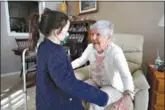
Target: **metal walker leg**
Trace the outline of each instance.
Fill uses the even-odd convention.
[[[25,53],[30,49],[26,48],[26,50],[25,48],[22,54],[22,58],[23,72],[23,87],[24,97],[25,101],[24,99],[24,103],[25,107],[24,105],[24,110],[27,110],[27,94],[26,81],[26,72],[25,59]]]

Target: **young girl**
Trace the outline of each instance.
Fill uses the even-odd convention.
[[[108,100],[108,95],[104,92],[96,88],[76,79],[74,72],[65,52],[62,46],[61,46],[64,42],[65,39],[68,35],[68,31],[70,24],[70,22],[68,18],[65,14],[61,12],[55,11],[49,9],[45,9],[43,14],[42,14],[39,22],[39,15],[35,14],[34,13],[30,22],[30,31],[32,36],[33,42],[33,49],[36,48],[37,41],[39,38],[39,31],[43,34],[45,38],[43,42],[41,42],[37,50],[37,62],[36,85],[36,109],[39,110],[83,110],[82,101],[83,100],[102,106],[106,105],[106,104]]]

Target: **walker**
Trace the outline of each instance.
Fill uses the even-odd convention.
[[[27,56],[26,55],[27,52],[30,51],[29,48],[27,48],[23,50],[22,55],[22,60],[23,74],[23,88],[24,100],[25,98],[24,103],[24,110],[27,110],[27,89],[26,76],[27,73],[30,72],[36,71],[36,63],[35,65],[30,67],[26,70],[26,63],[25,65],[26,61],[25,63],[26,58],[31,58],[31,57],[35,55],[33,54],[31,54]]]
[[[25,56],[26,52],[30,49],[27,48],[23,50],[22,56],[22,60],[23,72],[23,86],[24,100],[24,110],[27,110],[27,94],[26,81],[26,74],[25,61]]]

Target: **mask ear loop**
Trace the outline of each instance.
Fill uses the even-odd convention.
[[[57,33],[56,32],[52,34],[60,41],[61,41],[59,37],[55,35],[58,34],[60,34],[60,30],[62,29],[57,29]],[[54,31],[56,31],[55,29]],[[57,34],[55,34],[55,33],[56,33]]]

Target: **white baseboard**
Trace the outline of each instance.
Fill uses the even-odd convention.
[[[16,75],[21,73],[21,71],[18,71],[16,72],[4,73],[1,74],[1,77],[11,76],[12,75]]]

